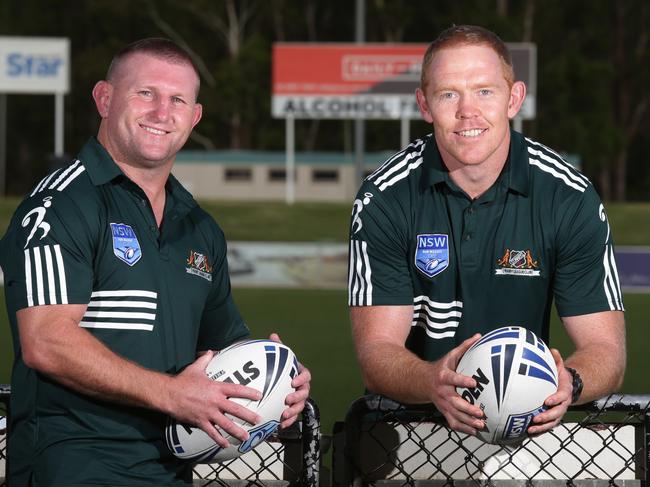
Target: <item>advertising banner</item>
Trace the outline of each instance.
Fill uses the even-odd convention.
[[[370,119],[419,119],[420,115],[415,99],[415,90],[420,85],[421,63],[428,44],[398,44],[278,43],[273,46],[272,115],[277,118],[313,119],[318,118],[347,119],[361,118]],[[528,96],[521,114],[523,119],[534,118],[536,82],[534,72],[536,64],[535,46],[531,44],[507,44],[512,54],[516,76],[527,84]]]
[[[47,94],[57,93],[64,94],[69,91],[69,39],[63,38],[4,37],[0,35],[0,93]]]

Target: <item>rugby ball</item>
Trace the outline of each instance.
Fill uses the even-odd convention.
[[[282,412],[286,409],[285,397],[295,391],[291,384],[292,380],[298,373],[298,362],[290,348],[280,343],[268,340],[250,340],[237,343],[223,350],[212,358],[205,371],[211,380],[237,383],[262,391],[263,397],[258,401],[240,398],[232,398],[232,400],[255,412],[262,418],[259,424],[252,425],[238,418],[230,417],[233,421],[247,431],[250,436],[244,443],[222,431],[220,432],[230,443],[229,448],[222,448],[201,429],[193,426],[181,423],[172,418],[169,419],[165,432],[167,446],[177,458],[199,463],[221,462],[235,458],[251,450],[262,442],[278,428]]]
[[[486,427],[478,433],[478,437],[488,443],[497,444],[507,444],[520,442],[527,436],[526,432],[534,416],[545,410],[544,401],[558,390],[558,374],[555,362],[546,344],[531,331],[517,326],[509,326],[494,330],[485,335],[464,354],[457,367],[457,372],[474,378],[477,384],[476,388],[457,388],[457,392],[467,401],[478,406],[484,411]]]

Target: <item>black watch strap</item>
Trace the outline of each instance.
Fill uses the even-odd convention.
[[[571,403],[574,404],[577,402],[581,395],[583,388],[583,382],[578,372],[573,368],[569,367],[565,367],[567,371],[571,374],[572,378],[572,394]]]

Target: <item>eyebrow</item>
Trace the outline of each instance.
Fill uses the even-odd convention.
[[[465,89],[468,85],[470,89],[499,88],[499,83],[492,80],[480,80],[468,84],[466,83],[462,83],[463,89]],[[458,91],[457,85],[451,85],[446,83],[435,87],[435,83],[430,83],[430,85],[433,89],[433,93],[444,91]],[[503,79],[507,84],[507,80]]]

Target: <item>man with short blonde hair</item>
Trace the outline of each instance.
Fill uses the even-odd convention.
[[[244,441],[249,434],[232,420],[236,418],[255,425],[259,415],[230,399],[260,400],[261,392],[243,385],[209,380],[204,371],[214,352],[250,335],[231,295],[224,232],[170,173],[176,157],[201,117],[203,108],[198,102],[199,76],[188,55],[167,39],[145,39],[128,46],[113,60],[107,78],[94,85],[93,96],[101,121],[97,138],[91,138],[71,164],[44,177],[18,208],[6,234],[0,242],[0,263],[4,271],[6,299],[14,342],[7,478],[12,486],[144,486],[191,485],[192,464],[178,459],[165,447],[164,428],[168,417],[202,428],[219,446],[228,447],[227,434]],[[302,410],[309,391],[310,372],[300,366],[301,373],[291,383],[297,390],[287,396],[281,426],[290,426]]]

